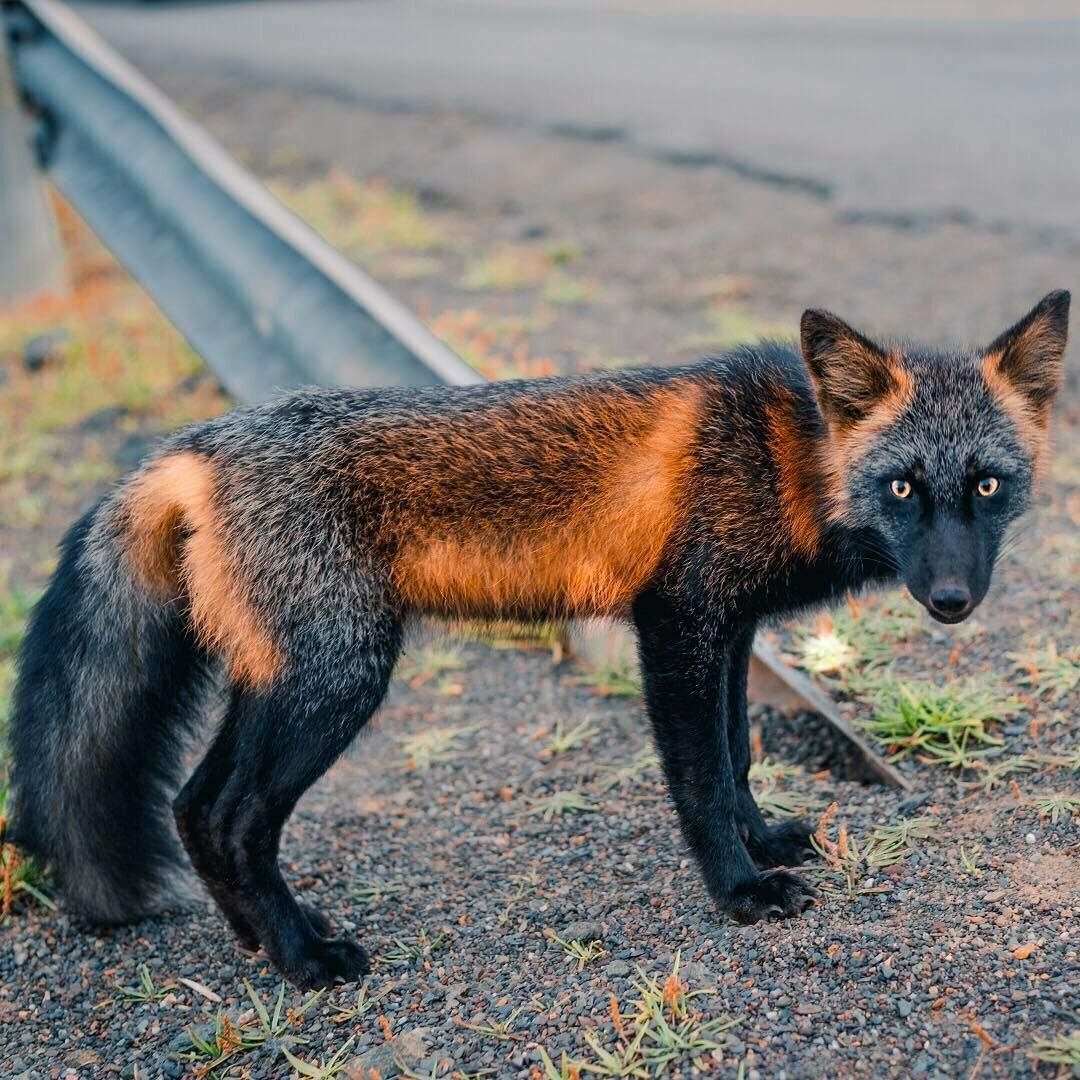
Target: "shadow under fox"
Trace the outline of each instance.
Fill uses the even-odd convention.
[[[12,731],[16,839],[50,860],[71,904],[95,921],[122,922],[174,905],[186,886],[179,840],[244,946],[262,946],[291,981],[316,986],[361,975],[368,963],[359,945],[332,937],[326,917],[295,902],[276,864],[281,828],[301,794],[328,768],[377,709],[387,687],[410,616],[542,618],[608,615],[632,620],[637,628],[649,716],[685,837],[717,905],[740,921],[799,914],[815,892],[788,869],[805,854],[810,829],[802,821],[767,827],[747,785],[746,672],[757,622],[874,582],[900,578],[940,621],[958,622],[984,597],[1004,527],[1026,507],[1044,445],[1066,341],[1069,294],[1058,291],[986,349],[949,353],[875,344],[826,312],[804,314],[800,349],[767,343],[683,367],[460,388],[302,391],[189,428],[169,440],[69,532],[53,582],[33,615],[22,653]],[[176,798],[183,735],[220,681],[227,685],[227,707],[212,746]]]

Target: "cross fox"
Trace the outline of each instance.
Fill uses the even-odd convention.
[[[807,853],[810,830],[804,821],[767,826],[748,788],[747,664],[758,623],[878,582],[900,580],[940,623],[959,623],[983,600],[1005,527],[1026,508],[1045,453],[1052,403],[1062,377],[1070,294],[1058,290],[984,349],[940,352],[903,344],[879,345],[825,311],[804,313],[800,345],[751,345],[688,365],[458,388],[306,389],[190,427],[170,438],[69,531],[51,584],[33,614],[22,651],[12,727],[15,838],[50,862],[73,908],[99,924],[128,921],[178,905],[186,887],[181,845],[244,947],[263,948],[285,977],[303,987],[355,980],[369,967],[361,947],[333,934],[326,916],[295,901],[276,863],[282,827],[301,795],[343,752],[383,700],[410,617],[529,620],[606,615],[631,620],[637,631],[648,713],[683,833],[717,907],[740,922],[799,915],[816,892],[791,870]],[[225,708],[211,747],[178,793],[185,737],[216,687]]]

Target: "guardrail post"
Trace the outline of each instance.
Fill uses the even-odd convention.
[[[42,293],[62,294],[67,288],[65,268],[57,228],[32,156],[28,126],[21,110],[7,54],[7,39],[0,23],[0,305],[28,299]]]

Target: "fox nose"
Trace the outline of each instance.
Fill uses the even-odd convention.
[[[971,594],[967,587],[959,584],[952,583],[936,586],[930,596],[930,605],[934,612],[947,618],[956,618],[968,613],[971,608]]]

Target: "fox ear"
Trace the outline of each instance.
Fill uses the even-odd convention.
[[[909,377],[883,349],[829,312],[811,309],[804,312],[800,323],[801,349],[812,378],[820,407],[827,421],[841,428],[850,427],[864,419],[885,399],[902,391],[910,382]]]
[[[1048,293],[1028,314],[998,337],[986,350],[984,368],[991,377],[1003,378],[1011,387],[1025,398],[1038,414],[1046,413],[1061,383],[1067,338],[1070,292],[1063,290]]]

